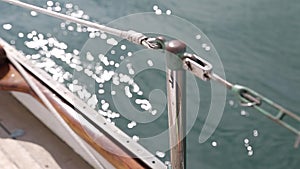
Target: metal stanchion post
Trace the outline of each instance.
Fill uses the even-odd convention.
[[[182,42],[177,40],[173,40],[166,44],[167,56],[166,55],[167,63],[167,77],[166,75],[167,83],[168,107],[168,112],[169,134],[170,151],[171,157],[171,169],[182,169],[186,168],[186,140],[185,138],[186,132],[186,75],[185,70],[183,70],[182,62],[181,58],[186,49],[186,45]]]

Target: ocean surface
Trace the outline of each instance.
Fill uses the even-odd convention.
[[[216,72],[225,73],[227,81],[247,86],[253,89],[299,115],[300,101],[300,1],[296,0],[254,0],[250,1],[240,0],[150,0],[98,0],[48,1],[26,0],[26,2],[70,15],[119,28],[138,30],[155,36],[159,34],[165,35],[170,38],[178,38],[188,43],[189,52],[194,52],[211,62]],[[154,142],[143,142],[143,138],[150,138],[167,130],[166,90],[164,69],[154,69],[165,59],[158,59],[161,53],[142,49],[125,41],[101,32],[24,9],[0,2],[0,37],[14,45],[55,79],[63,84],[93,107],[109,121],[122,129],[131,137],[144,145],[164,162],[168,163],[169,159],[168,152],[156,145],[163,144],[161,139]],[[210,82],[204,82],[197,79],[195,88],[188,80],[187,90],[188,106],[199,106],[196,111],[192,108],[187,113],[191,128],[187,136],[187,169],[300,169],[300,149],[294,148],[296,136],[286,129],[276,124],[258,112],[250,108],[241,107],[233,93],[227,91],[224,111],[217,112],[222,117],[214,133],[203,143],[199,143],[199,137],[211,105],[223,105],[211,102],[214,94],[218,98],[220,93],[210,93],[213,86]],[[290,123],[300,129],[300,124],[293,121]],[[145,59],[132,60],[138,56]],[[136,107],[129,113],[132,107],[127,105],[132,105]]]

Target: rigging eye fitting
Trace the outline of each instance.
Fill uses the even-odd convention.
[[[185,53],[183,56],[182,61],[183,59],[183,67],[184,69],[189,71],[199,78],[204,81],[206,81],[210,80],[209,74],[213,73],[212,72],[212,65],[208,62],[200,57],[194,54]]]
[[[240,100],[240,105],[244,107],[248,107],[259,106],[262,104],[261,99],[256,92],[253,91],[245,87],[238,85],[234,85],[233,89],[232,89],[238,96],[241,101]]]
[[[164,49],[165,47],[165,43],[164,45],[165,40],[164,37],[160,36],[155,38],[151,37],[150,38],[148,37],[144,37],[146,38],[142,39],[140,44],[147,48],[152,49]]]

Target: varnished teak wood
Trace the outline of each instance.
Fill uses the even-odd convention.
[[[68,124],[75,132],[95,149],[99,153],[114,166],[117,168],[126,169],[135,169],[148,168],[139,160],[131,157],[125,149],[123,149],[111,140],[111,139],[104,135],[98,135],[80,123],[80,121],[68,113],[68,111],[71,108],[47,88],[38,81],[31,76],[32,79],[38,86],[43,92],[59,113]],[[27,93],[31,95],[40,101],[40,100],[31,89],[23,78],[17,70],[10,64],[2,64],[0,67],[0,90],[11,91],[15,91]]]

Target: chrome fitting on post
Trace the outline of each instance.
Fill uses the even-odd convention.
[[[147,48],[152,49],[163,49],[165,48],[164,41],[165,41],[163,37],[151,38],[147,38],[147,37],[141,40],[141,44]]]
[[[212,65],[208,62],[200,57],[194,54],[185,53],[183,59],[182,57],[183,63],[183,68],[186,70],[190,71],[195,75],[204,81],[206,81],[210,79],[210,76],[209,76],[212,72]]]

